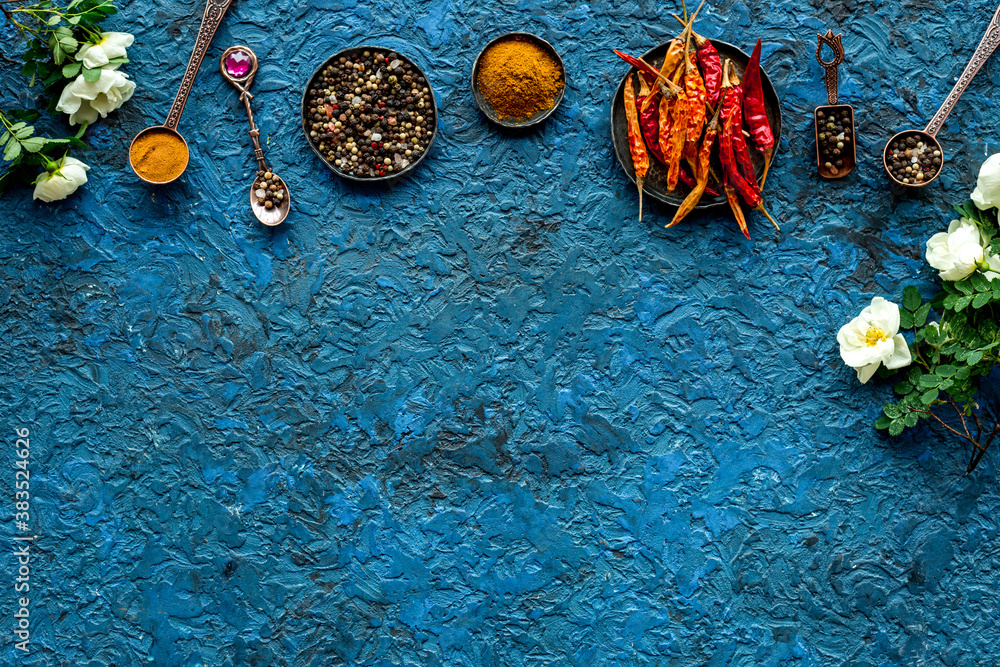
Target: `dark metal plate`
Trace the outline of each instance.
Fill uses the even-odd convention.
[[[619,163],[629,178],[635,183],[635,176],[628,141],[628,133],[623,94],[628,75],[637,71],[630,67],[628,72],[624,75],[614,95],[611,111],[611,127],[614,150]],[[677,208],[690,190],[681,182],[673,192],[668,191],[666,185],[667,170],[656,158],[650,155],[651,164],[643,189],[645,196]],[[769,78],[762,68],[762,82],[767,116],[776,140],[774,151],[775,156],[780,145],[781,127],[780,101]],[[734,45],[716,40],[710,40],[722,59],[732,59],[741,82],[750,56]],[[641,57],[657,69],[662,63],[670,42],[665,42],[648,51]],[[702,210],[726,205],[725,197],[705,194],[695,209]],[[758,180],[763,173],[763,155],[750,145],[750,150]],[[720,173],[717,165],[715,173]]]

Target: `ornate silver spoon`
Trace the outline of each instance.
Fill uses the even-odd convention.
[[[258,172],[254,175],[250,189],[250,204],[255,217],[264,225],[275,226],[284,221],[289,213],[291,201],[290,194],[283,180],[274,173],[267,164],[259,140],[259,131],[255,124],[250,102],[253,97],[249,90],[257,69],[257,56],[246,46],[239,45],[228,48],[220,57],[220,70],[224,77],[240,91],[240,100],[244,102],[250,126],[249,134],[254,146],[254,154],[258,167]]]

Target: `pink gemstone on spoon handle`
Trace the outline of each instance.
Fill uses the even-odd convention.
[[[249,55],[243,51],[236,51],[227,56],[225,63],[226,71],[233,77],[238,79],[246,76],[250,69],[251,60]]]

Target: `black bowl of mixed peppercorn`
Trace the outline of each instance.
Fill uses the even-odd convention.
[[[411,172],[427,155],[437,134],[437,109],[433,92],[426,76],[411,60],[390,49],[373,46],[359,46],[343,50],[325,61],[311,77],[302,99],[303,130],[312,149],[334,173],[346,179],[360,182],[387,181]]]

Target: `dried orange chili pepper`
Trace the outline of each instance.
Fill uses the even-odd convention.
[[[698,152],[696,164],[697,168],[695,175],[696,181],[695,185],[676,212],[672,221],[664,227],[668,228],[677,224],[693,210],[706,190],[710,171],[710,162],[712,151],[719,128],[719,113],[721,109],[721,104],[716,110],[710,122],[706,128],[705,133]]]
[[[686,31],[684,87],[688,106],[685,122],[686,132],[685,143],[682,152],[683,157],[693,159],[697,156],[698,145],[706,120],[706,108],[707,92],[702,78],[695,63],[696,56],[691,47],[691,31],[689,25]]]
[[[687,134],[686,118],[689,104],[686,93],[682,88],[677,90],[674,103],[667,108],[668,115],[671,124],[665,148],[664,145],[663,125],[664,111],[664,103],[661,99],[661,126],[660,141],[668,171],[667,185],[668,191],[673,191],[676,187],[680,174],[681,168],[680,164]]]
[[[644,181],[650,165],[649,160],[649,155],[642,137],[642,132],[639,122],[634,86],[634,75],[629,73],[624,92],[624,103],[628,124],[629,147],[634,169],[639,196],[639,220],[642,221],[642,197]]]
[[[658,81],[672,79],[683,57],[685,45],[683,41],[678,38],[674,38],[669,45],[664,61],[659,72],[659,76]],[[648,98],[642,105],[641,110],[645,110],[651,102]]]

